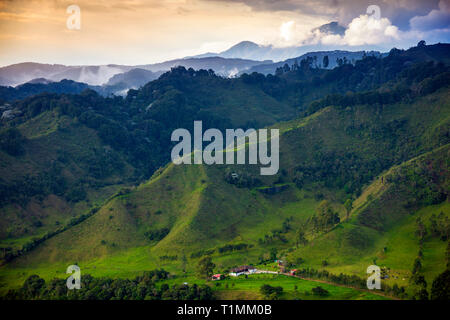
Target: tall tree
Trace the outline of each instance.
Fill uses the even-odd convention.
[[[186,272],[187,259],[185,254],[183,251],[183,254],[181,258],[182,265],[182,269],[183,273],[187,273]]]
[[[353,208],[353,203],[351,199],[347,199],[344,204],[344,206],[346,210],[346,217],[348,220],[350,212]]]
[[[304,233],[303,227],[301,227],[297,230],[296,235],[296,246],[298,247],[299,244],[301,244],[305,245],[308,241],[305,236],[305,231]]]
[[[435,278],[432,284],[431,293],[431,299],[434,300],[446,300],[446,301],[450,300],[450,270],[447,269],[447,270],[442,273]]]
[[[277,258],[277,253],[278,253],[276,248],[275,247],[271,249],[270,252],[270,259],[272,260],[276,260]]]
[[[197,270],[198,270],[199,275],[204,277],[207,279],[208,279],[212,276],[215,265],[212,261],[212,260],[210,256],[205,256],[199,261]]]

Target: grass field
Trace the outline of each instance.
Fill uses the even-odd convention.
[[[209,282],[219,299],[227,299],[231,300],[240,299],[264,299],[260,292],[260,287],[264,284],[268,284],[272,286],[281,286],[283,289],[283,293],[280,299],[284,299],[291,300],[295,299],[314,300],[322,299],[333,300],[357,300],[361,299],[370,300],[383,300],[389,298],[366,291],[324,283],[296,278],[283,275],[255,274],[247,276],[232,277],[219,281]],[[190,284],[203,284],[205,282],[194,277],[188,277],[168,280],[161,282],[169,285],[186,283]],[[311,289],[317,287],[318,285],[329,292],[329,295],[325,297],[319,297],[312,294]]]

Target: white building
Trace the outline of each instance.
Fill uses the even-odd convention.
[[[239,266],[241,267],[234,268],[230,270],[230,276],[238,276],[244,274],[252,274],[256,272],[258,270],[252,266]]]

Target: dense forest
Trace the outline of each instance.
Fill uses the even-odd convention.
[[[159,285],[159,281],[170,278],[170,274],[163,270],[155,270],[146,272],[132,280],[124,279],[95,278],[89,275],[83,275],[80,286],[84,289],[82,290],[68,290],[66,280],[54,279],[47,283],[43,279],[36,275],[30,276],[19,290],[12,290],[8,292],[4,299],[13,299],[28,300],[32,299],[45,300],[162,300],[209,300],[213,299],[213,294],[211,288],[205,285],[197,286],[196,284],[190,285],[174,285],[170,287],[166,284]]]

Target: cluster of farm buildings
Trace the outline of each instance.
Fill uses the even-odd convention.
[[[241,266],[234,268],[232,268],[229,273],[229,276],[238,277],[236,276],[244,275],[248,275],[258,273],[264,273],[277,274],[280,272],[275,271],[259,270],[252,266],[244,265],[245,266]],[[212,276],[212,280],[219,280],[223,279],[225,275],[221,274],[215,274]],[[294,275],[297,270],[295,269],[290,271],[290,275]]]

